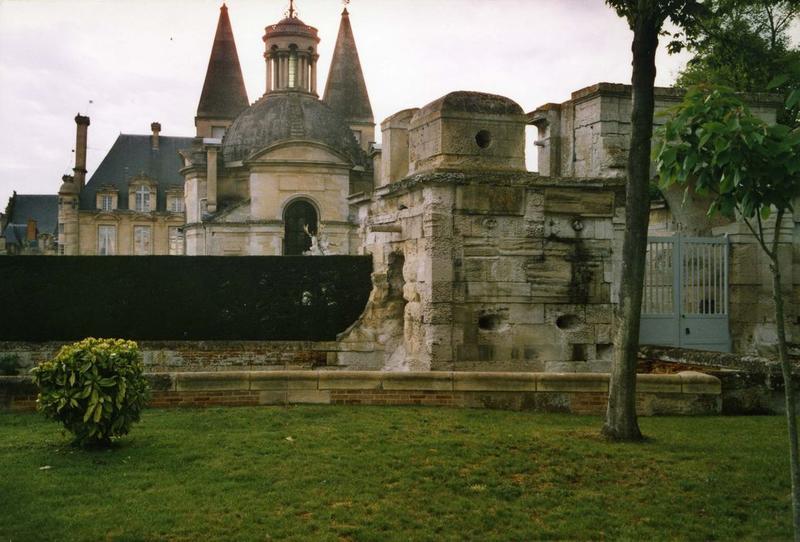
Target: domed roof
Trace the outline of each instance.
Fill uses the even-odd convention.
[[[418,115],[423,116],[435,111],[450,112],[460,112],[476,114],[507,115],[523,115],[524,111],[516,102],[506,97],[487,93],[468,91],[454,91],[424,106]]]
[[[246,159],[255,152],[280,141],[299,140],[308,140],[325,144],[349,159],[353,165],[366,165],[366,155],[356,141],[347,123],[328,106],[313,96],[297,92],[273,92],[266,95],[239,115],[224,136],[222,148],[223,159],[228,162]]]
[[[265,39],[269,37],[281,35],[304,35],[318,40],[318,30],[306,24],[297,17],[286,17],[278,22],[265,28]]]

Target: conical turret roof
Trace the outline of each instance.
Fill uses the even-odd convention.
[[[235,119],[249,104],[227,8],[224,3],[220,9],[220,14],[205,80],[198,107],[197,118]]]
[[[348,121],[358,121],[375,123],[371,106],[347,9],[342,14],[340,26],[323,97],[323,101]]]

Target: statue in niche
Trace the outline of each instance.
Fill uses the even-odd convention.
[[[320,256],[331,255],[335,254],[333,249],[336,245],[330,242],[327,235],[324,231],[322,224],[319,225],[317,231],[313,234],[309,231],[309,226],[304,224],[304,230],[311,240],[311,246],[309,250],[303,252],[303,255]]]

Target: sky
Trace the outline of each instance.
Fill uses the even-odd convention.
[[[75,114],[90,115],[87,174],[91,175],[119,134],[148,134],[153,120],[161,123],[164,136],[195,136],[194,119],[222,1],[213,0],[0,0],[0,123],[7,128],[0,130],[0,211],[14,190],[22,194],[56,194],[63,175],[74,167]],[[601,0],[352,0],[348,7],[376,122],[408,107],[418,107],[454,90],[476,90],[508,96],[530,111],[547,102],[565,102],[575,90],[600,82],[630,82],[630,31],[623,20]],[[250,102],[263,95],[265,83],[262,37],[266,26],[283,18],[289,0],[227,0],[227,4]],[[340,0],[296,0],[300,19],[320,30],[318,86],[323,90],[343,6]],[[687,57],[667,55],[662,44],[657,56],[657,85],[670,86]],[[531,144],[527,154],[536,154]]]

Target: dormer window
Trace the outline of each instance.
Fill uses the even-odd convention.
[[[150,212],[151,208],[150,203],[150,188],[146,186],[142,185],[137,188],[135,194],[135,210],[138,212]]]
[[[211,137],[215,139],[221,139],[225,136],[226,128],[223,126],[212,126],[211,129]]]
[[[117,193],[115,187],[108,185],[100,186],[96,194],[96,208],[103,212],[111,212],[118,208],[117,197]]]
[[[184,213],[184,202],[182,197],[178,196],[170,196],[168,199],[168,207],[170,212],[179,213]]]

